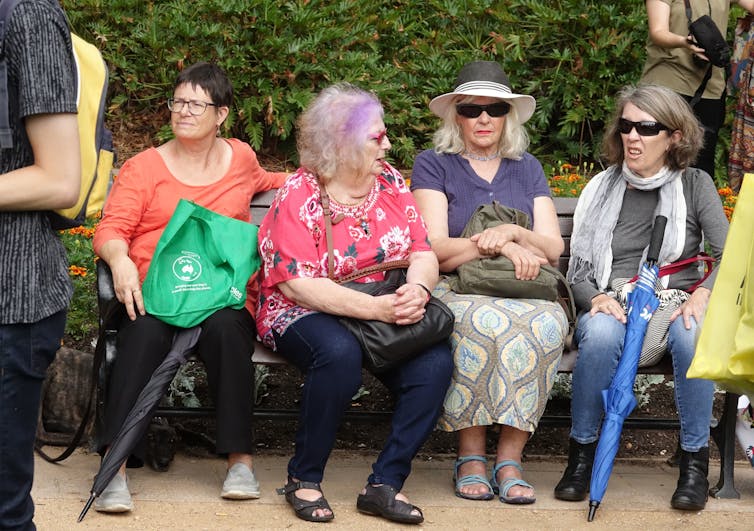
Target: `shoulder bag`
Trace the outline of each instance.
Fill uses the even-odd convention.
[[[495,297],[540,299],[561,302],[568,317],[569,322],[573,322],[576,313],[571,290],[565,278],[559,270],[549,265],[541,265],[539,275],[533,280],[518,280],[515,275],[515,267],[505,255],[471,260],[459,266],[454,274],[448,275],[449,286],[457,293],[486,295]],[[530,224],[527,214],[514,208],[507,207],[494,200],[493,203],[479,206],[469,220],[460,237],[468,238],[489,228],[508,223],[513,223],[529,230]]]
[[[216,213],[193,202],[181,199],[158,242],[142,287],[146,312],[171,325],[188,328],[199,324],[217,310],[227,307],[239,309],[245,306],[247,283],[253,272],[259,268],[260,260],[257,249],[257,237],[258,227],[250,223]]]
[[[427,348],[447,339],[452,332],[454,324],[454,315],[446,305],[434,296],[430,296],[425,308],[426,312],[422,319],[412,325],[398,325],[375,320],[365,320],[347,317],[343,317],[339,320],[350,332],[354,334],[362,347],[364,366],[373,373],[384,372],[418,355]],[[328,254],[328,277],[335,282],[349,288],[376,296],[394,293],[397,288],[406,283],[407,260],[394,261],[358,270],[341,279],[336,279],[333,274],[334,268],[331,212],[329,206],[329,200],[324,187],[320,186]],[[385,280],[378,282],[354,282],[352,281],[381,271],[386,271]]]

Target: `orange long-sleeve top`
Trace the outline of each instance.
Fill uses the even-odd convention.
[[[218,181],[208,185],[195,186],[183,183],[172,175],[158,151],[154,148],[148,149],[126,161],[121,168],[110,192],[103,211],[103,217],[96,229],[92,245],[97,255],[105,242],[115,239],[126,241],[129,249],[129,256],[138,268],[141,282],[145,279],[157,243],[180,199],[190,200],[215,212],[250,223],[250,202],[254,194],[282,186],[288,174],[281,172],[269,172],[261,167],[253,150],[248,144],[236,139],[226,139],[233,151],[231,164],[226,174]],[[246,307],[253,316],[258,289],[254,274],[247,287],[247,298]]]

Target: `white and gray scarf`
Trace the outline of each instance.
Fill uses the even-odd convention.
[[[680,170],[672,171],[665,166],[654,176],[645,178],[633,173],[624,163],[622,167],[613,166],[595,176],[583,190],[574,213],[574,225],[570,242],[570,257],[567,279],[572,285],[593,277],[598,289],[603,291],[607,289],[612,269],[612,237],[620,212],[627,184],[639,190],[650,190],[659,188],[659,199],[655,215],[664,215],[668,219],[658,260],[658,266],[678,260],[685,246],[686,222],[686,205],[681,177],[684,172]],[[639,268],[646,260],[647,248],[645,248]],[[669,277],[663,277],[665,288]]]

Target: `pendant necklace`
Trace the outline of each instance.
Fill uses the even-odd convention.
[[[461,154],[471,159],[479,161],[488,161],[497,159],[500,156],[499,153],[495,153],[489,156],[480,156],[472,153],[468,151],[464,150]]]

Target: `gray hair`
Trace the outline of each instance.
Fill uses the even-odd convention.
[[[657,121],[669,128],[668,135],[677,130],[682,134],[680,140],[671,144],[666,156],[666,165],[672,170],[682,170],[688,167],[694,162],[703,143],[703,129],[691,108],[684,98],[670,89],[659,85],[646,84],[625,87],[619,92],[614,116],[606,130],[603,142],[603,153],[609,164],[621,165],[624,160],[623,144],[618,124],[626,105],[630,103],[650,115]]]
[[[466,96],[458,98],[448,106],[443,117],[443,124],[435,133],[433,137],[434,151],[440,154],[454,154],[461,153],[465,148],[465,143],[457,122],[456,104],[471,102],[476,97],[472,96]],[[519,160],[528,147],[529,143],[529,137],[524,127],[519,122],[515,105],[511,105],[510,111],[504,123],[504,129],[500,139],[497,151],[500,157]]]
[[[331,179],[341,171],[362,171],[364,164],[363,150],[366,144],[369,124],[376,117],[383,118],[384,111],[380,102],[376,95],[344,81],[327,87],[316,96],[299,118],[298,125],[297,146],[301,165],[316,174],[325,182]]]

